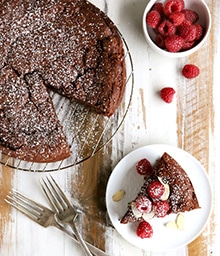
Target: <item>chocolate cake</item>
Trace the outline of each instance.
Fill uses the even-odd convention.
[[[7,66],[0,70],[1,80],[1,91],[0,100],[1,104],[0,109],[0,143],[1,141],[0,148],[4,153],[16,158],[39,162],[51,162],[60,160],[70,156],[70,151],[60,124],[57,118],[53,107],[52,102],[46,89],[42,84],[43,82],[37,73],[27,75],[22,79],[18,77],[15,71]],[[4,90],[2,90],[2,85],[4,85]]]
[[[75,100],[87,106],[92,110],[110,117],[116,110],[121,102],[124,92],[126,80],[123,44],[119,32],[111,20],[102,12],[92,4],[84,0],[5,0],[0,3],[0,96],[0,148],[3,153],[26,161],[43,162],[57,161],[70,156],[67,143],[46,89],[50,89],[70,99]]]
[[[199,203],[193,186],[187,174],[184,170],[169,154],[165,152],[162,156],[157,162],[154,168],[152,175],[145,178],[145,181],[139,193],[136,198],[133,202],[135,202],[139,196],[143,195],[149,197],[148,192],[148,188],[150,184],[154,181],[158,181],[158,177],[161,182],[168,185],[169,189],[169,194],[167,200],[169,204],[169,209],[167,214],[184,212],[199,208]],[[125,224],[130,222],[134,222],[142,220],[142,217],[135,216],[131,207],[131,203],[129,203],[127,211],[120,221],[121,223]]]

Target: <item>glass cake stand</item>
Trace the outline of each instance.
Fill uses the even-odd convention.
[[[109,142],[118,130],[123,122],[128,111],[131,102],[133,91],[134,81],[133,62],[125,39],[121,36],[124,44],[126,67],[126,87],[123,99],[117,111],[110,117],[108,117],[91,112],[85,107],[75,101],[71,101],[53,92],[50,93],[58,118],[63,126],[63,130],[66,135],[72,153],[70,157],[62,161],[51,163],[40,163],[28,162],[12,158],[0,153],[1,164],[8,166],[14,169],[29,171],[39,172],[56,171],[68,168],[83,162],[93,156]]]

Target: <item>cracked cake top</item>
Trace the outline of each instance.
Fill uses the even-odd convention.
[[[0,3],[0,89],[1,93],[0,100],[0,147],[3,153],[29,161],[56,161],[68,157],[70,153],[62,129],[56,116],[50,99],[46,87],[51,89],[71,99],[76,100],[97,112],[109,116],[113,114],[121,102],[125,87],[125,66],[123,44],[117,29],[109,18],[91,3],[83,0],[54,0],[50,1],[26,0],[7,0]],[[40,146],[33,144],[35,135]],[[38,156],[39,151],[44,152],[45,156]],[[60,148],[64,149],[59,156]],[[56,136],[52,133],[57,132]]]

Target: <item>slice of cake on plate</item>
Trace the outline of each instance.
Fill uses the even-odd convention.
[[[183,212],[190,211],[195,209],[200,208],[198,200],[192,183],[190,179],[185,171],[174,158],[172,158],[169,154],[165,152],[162,156],[157,162],[155,166],[151,175],[145,177],[145,181],[139,192],[137,196],[133,201],[129,203],[127,211],[120,221],[123,224],[130,223],[138,221],[147,220],[153,217],[163,217],[168,214],[175,213],[175,214]]]

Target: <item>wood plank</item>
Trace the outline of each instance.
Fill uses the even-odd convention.
[[[10,229],[9,230],[8,226],[11,220],[11,206],[10,206],[3,200],[5,199],[7,194],[11,191],[12,187],[13,180],[14,174],[12,169],[6,166],[2,165],[0,165],[0,209],[1,207],[0,216],[0,248],[4,241],[5,236]]]
[[[202,49],[188,58],[187,62],[199,66],[201,72],[198,78],[189,80],[179,81],[178,88],[178,111],[177,115],[178,133],[178,140],[179,146],[183,148],[199,160],[209,174],[212,171],[209,169],[210,163],[210,151],[209,146],[210,138],[213,134],[214,128],[214,122],[213,89],[213,67],[212,63],[214,63],[214,47],[207,47],[210,45],[214,45],[214,35],[212,31],[209,39]],[[189,256],[197,256],[199,251],[199,256],[206,256],[211,254],[211,251],[214,233],[214,220],[212,217],[207,227],[201,235],[188,246]]]
[[[109,159],[101,149],[97,154],[81,164],[72,172],[69,179],[71,190],[71,197],[77,199],[78,203],[82,206],[84,212],[82,215],[82,226],[83,234],[86,240],[92,244],[105,251],[105,236],[106,218],[105,195],[106,186],[109,175],[110,169]],[[111,156],[110,151],[108,155]]]

